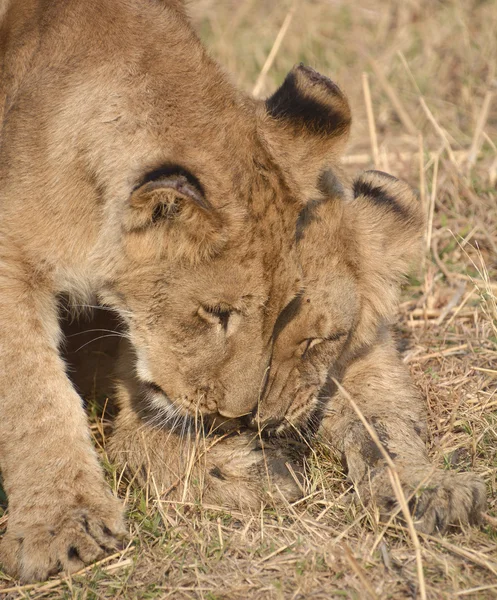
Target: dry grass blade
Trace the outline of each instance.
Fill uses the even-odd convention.
[[[418,137],[418,143],[419,149],[418,153],[419,167],[419,181],[420,199],[423,210],[423,214],[427,215],[426,194],[426,189],[424,157],[424,146],[423,137],[421,132]]]
[[[371,149],[375,168],[379,167],[379,154],[375,120],[369,84],[368,74],[364,71],[362,74],[362,79],[364,98],[367,114]]]
[[[393,162],[397,164],[411,163],[417,159],[422,161],[424,156],[423,151],[413,151],[398,150],[398,151],[385,153],[384,158],[389,162]],[[351,154],[346,155],[342,160],[342,164],[350,166],[363,166],[374,162],[373,154],[364,152],[363,153]],[[467,150],[458,150],[453,152],[454,156],[459,163],[467,157]],[[430,160],[433,160],[441,154],[437,151],[427,151],[426,154]]]
[[[480,150],[483,131],[488,118],[494,93],[488,90],[484,98],[482,107],[479,113],[478,121],[474,132],[471,146],[468,155],[468,167],[470,170],[476,161],[478,154]]]
[[[417,135],[418,131],[408,112],[404,107],[398,95],[395,90],[389,82],[382,70],[376,61],[370,58],[369,62],[379,83],[384,90],[391,102],[400,120],[409,134],[412,135]]]
[[[276,37],[270,52],[264,64],[253,88],[252,92],[255,97],[259,96],[263,88],[265,79],[277,55],[283,40],[286,35],[295,13],[298,4],[298,0],[294,0],[293,4],[287,14]]]
[[[409,510],[407,502],[396,467],[388,453],[383,446],[375,430],[366,419],[356,403],[350,395],[336,379],[332,379],[340,392],[346,398],[371,437],[385,461],[388,467],[388,471],[394,493],[396,498],[399,503],[404,518],[408,526],[408,530],[412,540],[415,549],[418,581],[421,600],[427,600],[426,589],[424,576],[420,542]]]
[[[497,584],[493,585],[479,586],[477,587],[461,591],[456,593],[456,596],[460,597],[472,595],[482,592],[495,590],[497,593]]]
[[[449,141],[446,133],[438,123],[433,114],[427,105],[423,97],[420,97],[419,101],[426,115],[439,135],[444,144],[450,159],[453,164],[457,167],[458,165],[456,158]]]
[[[439,159],[439,155],[436,155],[434,161],[433,177],[432,182],[432,187],[431,191],[429,204],[427,225],[426,240],[426,246],[428,252],[431,247],[432,241],[435,206],[437,192],[438,176]]]
[[[436,358],[448,356],[459,353],[464,350],[468,349],[468,344],[460,344],[460,345],[435,352],[420,356],[409,358],[404,362],[424,362]]]
[[[488,373],[493,375],[497,375],[497,370],[479,367],[473,367],[472,366],[473,370],[478,371],[484,373]]]

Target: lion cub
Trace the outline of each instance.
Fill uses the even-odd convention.
[[[181,0],[21,0],[0,0],[0,467],[9,505],[8,527],[0,542],[0,563],[13,575],[25,581],[43,579],[60,569],[72,573],[118,545],[125,531],[121,504],[110,492],[90,440],[90,432],[80,396],[70,382],[60,352],[59,297],[64,294],[76,309],[98,303],[114,311],[125,325],[131,347],[134,397],[144,399],[151,417],[216,423],[249,415],[257,404],[271,357],[273,330],[281,312],[303,286],[294,225],[303,206],[317,191],[320,173],[344,145],[351,114],[342,93],[331,81],[302,66],[293,69],[287,84],[267,102],[256,101],[239,92],[208,56],[189,24]],[[247,462],[262,470],[261,454],[255,445]],[[277,448],[271,470],[286,473]]]
[[[359,176],[349,189],[331,170],[322,177],[323,198],[308,204],[301,212],[296,230],[304,283],[283,321],[277,321],[268,382],[251,424],[260,429],[270,428],[278,437],[288,431],[318,429],[320,437],[343,453],[350,477],[363,503],[374,502],[385,515],[398,505],[390,481],[386,460],[351,405],[350,396],[375,431],[384,449],[396,466],[418,529],[424,532],[443,531],[450,525],[478,524],[486,502],[485,485],[475,474],[439,470],[429,462],[424,442],[427,423],[426,405],[400,357],[390,330],[393,321],[403,275],[419,253],[423,220],[420,202],[407,184],[379,171],[368,171]]]

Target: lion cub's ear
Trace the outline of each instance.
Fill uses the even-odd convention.
[[[412,188],[406,183],[380,171],[366,171],[355,180],[353,186],[354,198],[347,206],[347,211],[353,221],[360,254],[360,280],[363,308],[360,329],[364,341],[374,339],[377,325],[385,320],[390,321],[395,315],[401,284],[405,276],[421,255],[424,215],[420,200]]]
[[[221,217],[208,201],[199,183],[191,176],[180,170],[176,172],[164,169],[151,174],[131,195],[123,223],[123,230],[127,235],[128,250],[134,255],[159,257],[166,255],[176,258],[184,257],[193,262],[213,254],[222,246],[225,240],[224,228]]]
[[[263,125],[263,133],[278,163],[289,172],[303,188],[305,194],[310,195],[316,190],[320,174],[328,167],[334,163],[343,150],[349,134],[351,122],[351,112],[347,98],[334,82],[309,67],[300,64],[292,69],[279,89],[265,101],[265,117]]]
[[[366,244],[364,251],[377,266],[371,270],[384,270],[393,278],[400,279],[420,256],[424,218],[424,214],[419,197],[407,183],[383,172],[371,170],[363,173],[353,182],[353,191],[357,222],[361,229],[358,235]]]

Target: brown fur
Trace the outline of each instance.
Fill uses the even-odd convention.
[[[426,406],[398,354],[389,327],[394,318],[402,276],[419,251],[423,221],[419,201],[406,184],[384,173],[371,171],[363,174],[353,183],[351,196],[340,186],[335,174],[329,173],[325,181],[329,193],[328,200],[307,208],[313,212],[300,219],[299,252],[303,267],[303,288],[299,311],[275,339],[269,381],[256,418],[259,427],[276,424],[276,432],[304,427],[307,423],[317,426],[324,440],[343,452],[350,476],[362,501],[376,503],[383,514],[391,512],[397,505],[382,454],[352,408],[346,395],[337,390],[334,380],[338,380],[376,431],[383,446],[395,463],[411,503],[416,526],[424,532],[443,531],[450,525],[477,523],[485,506],[485,485],[474,473],[457,473],[442,471],[430,464],[425,448]]]
[[[9,503],[9,527],[0,544],[0,558],[9,572],[24,580],[41,579],[60,568],[72,572],[116,545],[123,532],[120,505],[107,489],[92,446],[81,400],[68,379],[59,351],[58,297],[64,292],[76,306],[100,303],[113,309],[125,324],[133,354],[132,373],[140,402],[158,421],[181,417],[215,423],[250,413],[256,405],[270,359],[272,330],[280,312],[301,287],[301,273],[294,237],[295,222],[302,206],[318,187],[319,174],[345,138],[350,115],[344,96],[329,80],[302,66],[295,68],[274,102],[256,102],[237,91],[205,52],[186,19],[181,1],[141,0],[0,0],[0,466]],[[312,160],[312,169],[296,168],[304,157]]]

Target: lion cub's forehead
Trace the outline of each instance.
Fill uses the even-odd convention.
[[[266,304],[278,306],[282,304],[287,297],[292,297],[301,288],[301,271],[295,244],[290,231],[286,236],[282,230],[271,236],[269,232],[256,228],[256,231],[242,239],[233,238],[220,255],[213,260],[206,263],[202,270],[205,283],[209,282],[217,287],[221,287],[232,297],[240,297],[249,295],[261,299]]]

